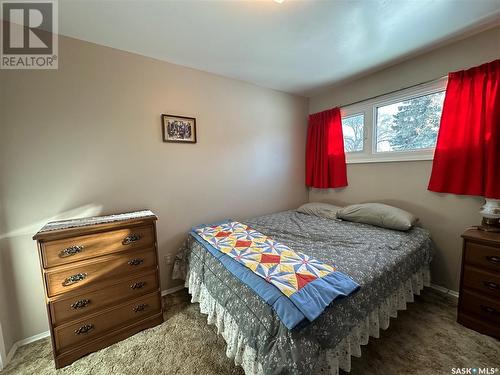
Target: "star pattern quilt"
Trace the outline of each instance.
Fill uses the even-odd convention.
[[[219,250],[245,266],[264,279],[275,286],[288,297],[297,292],[310,282],[334,272],[335,268],[299,252],[295,252],[285,245],[277,242],[265,235],[239,222],[231,222],[215,226],[208,226],[195,230],[203,239]]]
[[[326,264],[307,255],[293,250],[286,245],[278,242],[262,233],[236,221],[227,221],[218,224],[196,227],[193,231],[196,238],[201,240],[212,249],[212,253],[219,258],[228,269],[267,301],[271,302],[276,311],[282,318],[283,323],[289,328],[293,328],[305,318],[312,321],[336,298],[340,296],[347,296],[359,288],[358,284],[352,279],[338,271],[334,265]],[[255,274],[266,282],[256,281],[255,277],[249,277],[248,272]],[[277,297],[276,291],[289,299],[288,303]],[[228,257],[238,263],[239,267],[222,256]],[[291,308],[299,311],[290,312]]]

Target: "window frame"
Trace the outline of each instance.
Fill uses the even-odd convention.
[[[406,100],[445,91],[447,83],[447,76],[443,78],[409,88],[401,90],[356,103],[347,106],[341,107],[341,115],[342,119],[356,115],[364,114],[364,126],[363,133],[364,139],[362,151],[350,152],[345,152],[347,164],[356,163],[389,162],[424,160],[433,160],[434,152],[434,148],[421,149],[414,151],[377,151],[376,138],[377,108],[396,103]]]

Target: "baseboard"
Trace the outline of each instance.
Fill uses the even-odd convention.
[[[20,347],[39,340],[47,337],[50,336],[50,331],[46,331],[39,334],[20,340],[14,343],[11,348],[8,354],[7,355],[5,362],[3,365],[4,369],[5,368],[7,364],[11,361],[17,350]]]
[[[433,289],[434,289],[449,295],[458,299],[459,295],[459,294],[457,291],[451,290],[435,284],[431,283],[430,287]]]
[[[185,286],[184,285],[180,285],[175,287],[174,287],[164,290],[162,290],[161,295],[163,296],[174,293],[181,290],[185,288]]]
[[[2,327],[0,324],[0,371],[2,371],[4,367],[4,363],[6,362],[7,355],[5,345],[5,343],[3,335]]]
[[[5,362],[3,365],[4,369],[12,359],[19,346],[17,342],[13,344],[10,350],[7,355]]]
[[[39,334],[26,338],[21,340],[16,343],[18,347],[20,347],[39,340],[50,336],[50,331],[46,331]]]

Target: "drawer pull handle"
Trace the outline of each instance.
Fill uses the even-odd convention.
[[[494,264],[500,264],[500,257],[494,256],[487,256],[486,259],[490,262]]]
[[[59,253],[59,257],[63,258],[75,255],[83,251],[84,246],[76,245],[64,249]]]
[[[494,308],[489,306],[481,305],[481,310],[485,311],[486,312],[491,314],[498,315],[500,314],[500,311],[498,311]]]
[[[83,280],[87,277],[87,273],[80,273],[72,275],[65,279],[62,285],[65,286],[69,286]]]
[[[485,281],[484,284],[486,287],[492,290],[496,290],[500,289],[500,285],[497,284],[493,282]]]
[[[85,308],[90,302],[90,300],[88,299],[81,299],[83,300],[79,300],[70,305],[71,308],[76,310],[79,309]]]
[[[137,282],[133,284],[130,287],[130,288],[136,290],[134,289],[139,289],[143,288],[146,284],[145,282]]]
[[[142,238],[141,237],[139,234],[132,234],[125,237],[122,242],[123,245],[128,245],[138,241]]]
[[[136,306],[133,309],[133,311],[137,313],[137,312],[141,312],[145,310],[148,306],[147,304],[140,304]]]
[[[92,324],[85,324],[74,331],[76,335],[85,334],[89,332],[94,329],[94,325]]]
[[[127,262],[131,266],[136,266],[140,265],[144,263],[144,259],[138,258],[134,258],[136,259],[133,259]]]

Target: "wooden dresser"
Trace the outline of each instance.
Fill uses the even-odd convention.
[[[495,337],[500,339],[500,233],[487,232],[474,229],[470,229],[462,234],[463,240],[462,268],[458,312],[458,322],[467,327],[482,333]]]
[[[159,282],[155,215],[150,211],[140,211],[122,214],[53,222],[43,227],[33,238],[37,241],[45,292],[54,357],[57,368],[64,367],[82,356],[110,345],[126,338],[140,331],[154,326],[163,322]]]

